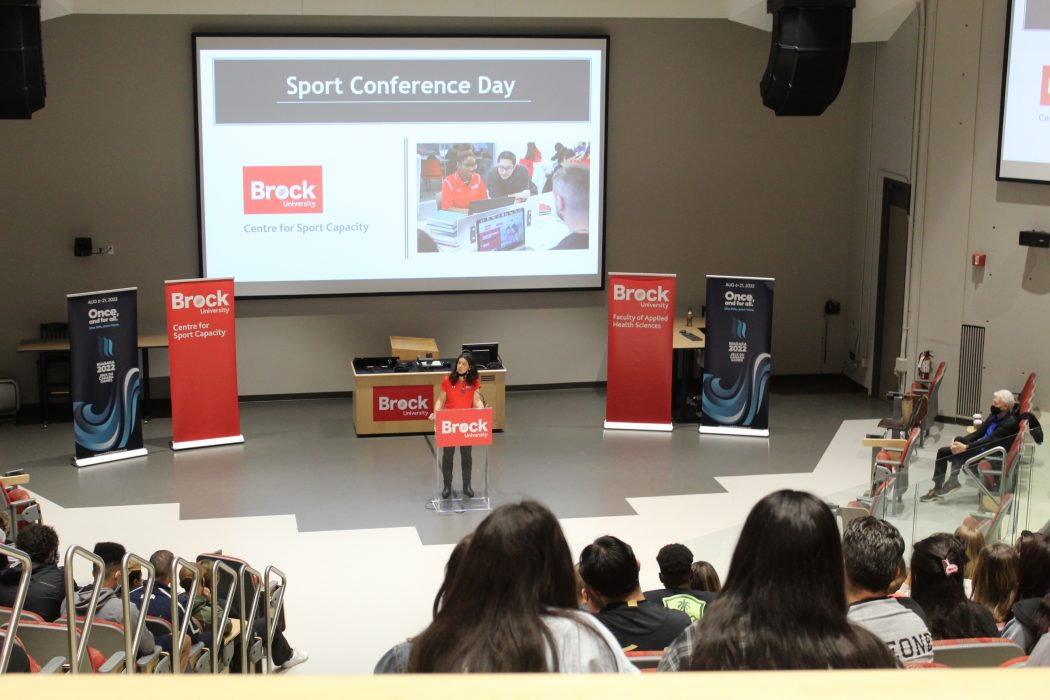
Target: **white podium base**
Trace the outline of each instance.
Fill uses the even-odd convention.
[[[673,424],[669,423],[637,423],[609,421],[604,421],[603,426],[604,430],[628,430],[647,431],[670,432],[673,430]]]
[[[186,449],[191,449],[214,446],[234,444],[243,444],[245,440],[243,435],[189,441],[175,442],[173,441],[169,443],[171,449],[176,451]]]
[[[712,434],[729,435],[751,437],[768,437],[770,433],[768,429],[757,429],[721,426],[706,426],[700,425],[697,432],[704,434]]]

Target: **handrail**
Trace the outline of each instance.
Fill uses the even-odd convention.
[[[125,654],[126,661],[125,668],[125,673],[129,675],[134,674],[137,667],[138,651],[143,631],[145,627],[146,616],[145,611],[150,602],[155,584],[155,567],[147,560],[131,552],[127,552],[122,559],[121,566],[121,602],[123,611]],[[129,566],[134,560],[149,574],[143,585],[143,609],[139,611],[138,620],[132,632],[132,621],[129,582]]]
[[[241,567],[241,575],[239,597],[239,614],[241,643],[240,647],[241,663],[241,673],[254,674],[254,666],[248,664],[250,642],[254,634],[254,623],[257,616],[261,591],[262,577],[258,571],[244,562]],[[246,578],[249,574],[255,582],[250,613],[245,617],[246,598]]]
[[[280,613],[283,607],[283,601],[287,583],[287,577],[284,572],[271,565],[266,567],[264,580],[265,584],[266,608],[266,645],[267,673],[273,673],[272,646],[272,641],[275,635]],[[271,574],[274,574],[280,578],[280,585],[277,591],[277,600],[275,604],[271,598],[270,589]]]
[[[22,564],[22,572],[19,580],[19,584],[11,608],[11,617],[0,653],[0,674],[6,674],[14,645],[21,614],[28,591],[32,570],[32,563],[30,557],[20,550],[0,542],[0,553]]]
[[[237,573],[232,567],[221,561],[216,559],[211,561],[212,567],[211,587],[212,621],[212,640],[213,648],[211,657],[212,673],[218,673],[219,658],[225,642],[224,634],[230,615],[230,605],[239,582]],[[220,570],[228,574],[230,579],[230,584],[225,599],[228,603],[224,606],[220,606],[221,597],[217,594],[220,580],[219,575]],[[220,608],[223,610],[221,624],[216,613]]]
[[[199,568],[195,564],[177,556],[173,562],[171,574],[171,623],[173,636],[172,641],[172,674],[176,675],[182,673],[181,663],[183,640],[188,634],[189,628],[192,618],[192,608],[201,577]],[[187,606],[185,618],[180,624],[179,617],[180,613],[176,586],[180,579],[180,571],[184,568],[191,572],[192,583],[187,594]]]
[[[105,574],[105,562],[99,556],[79,545],[72,545],[67,549],[64,559],[65,566],[64,571],[67,611],[67,616],[70,668],[70,673],[78,673],[87,650],[87,645],[101,589],[101,582]],[[77,620],[75,605],[75,583],[73,577],[73,564],[75,556],[81,556],[93,564],[93,575],[92,592],[88,608],[89,614],[85,615],[78,647],[76,626]],[[125,658],[125,664],[132,660]]]

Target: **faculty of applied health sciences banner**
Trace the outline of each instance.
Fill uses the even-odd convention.
[[[704,375],[700,432],[737,435],[768,436],[768,404],[771,358],[772,313],[774,280],[770,278],[707,276],[707,282]]]
[[[245,442],[240,430],[237,379],[234,301],[234,282],[232,278],[169,281],[165,282],[165,298],[168,332],[173,438],[170,446],[175,450]]]
[[[146,455],[142,439],[140,402],[141,378],[138,362],[137,303],[136,288],[67,295],[72,379],[72,392],[75,450],[74,465],[79,467]]]
[[[608,361],[605,429],[669,431],[673,428],[671,421],[674,299],[676,276],[672,274],[609,273]]]

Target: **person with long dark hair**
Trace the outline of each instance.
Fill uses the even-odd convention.
[[[875,635],[848,622],[842,551],[836,519],[823,501],[808,493],[784,490],[767,495],[753,507],[742,529],[722,591],[698,622],[688,627],[666,651],[659,665],[661,671],[691,670],[759,670],[788,669],[893,668],[897,662],[887,647]]]
[[[433,420],[436,413],[444,408],[455,409],[484,407],[483,397],[480,392],[480,380],[474,359],[470,353],[460,353],[452,370],[442,381],[440,394],[435,403],[435,412],[429,417]],[[452,493],[452,478],[455,447],[443,447],[442,451],[441,464],[443,487],[441,495],[442,499],[449,499]],[[468,498],[474,498],[474,492],[471,486],[472,466],[472,446],[459,446],[463,483],[463,495]]]
[[[1012,607],[1013,619],[1006,625],[1002,636],[1017,642],[1023,646],[1028,655],[1050,626],[1050,538],[1041,533],[1035,533],[1023,539],[1019,551],[1019,559],[1017,601]]]
[[[963,582],[965,568],[967,561],[965,546],[961,540],[948,533],[937,533],[913,545],[911,564],[911,597],[925,612],[929,628],[935,640],[1000,636],[992,614],[984,607],[967,599]]]
[[[572,558],[557,518],[544,506],[530,500],[498,507],[477,527],[455,575],[449,583],[433,621],[413,642],[408,665],[409,672],[637,672],[619,648],[614,637],[590,616],[578,610]]]

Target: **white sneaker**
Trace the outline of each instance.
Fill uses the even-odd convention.
[[[283,670],[287,670],[300,664],[308,660],[309,656],[307,652],[302,650],[293,650],[292,656],[279,667]]]

